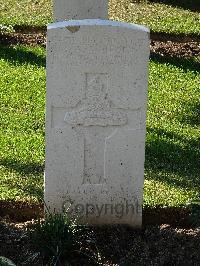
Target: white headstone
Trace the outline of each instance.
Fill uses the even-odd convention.
[[[55,21],[69,20],[74,19],[94,19],[92,18],[101,19],[107,19],[108,17],[108,0],[54,0],[54,17]]]
[[[48,26],[47,63],[47,99],[46,122],[46,158],[45,181],[45,201],[50,210],[59,212],[67,209],[69,215],[74,217],[77,215],[81,221],[91,224],[126,224],[136,227],[141,226],[142,218],[142,206],[143,196],[146,120],[149,47],[149,30],[141,26],[117,22],[98,20],[83,20],[79,21],[59,22]]]

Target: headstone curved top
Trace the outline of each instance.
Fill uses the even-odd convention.
[[[55,0],[53,1],[54,9],[54,20],[57,21],[67,20],[78,19],[107,19],[108,17],[108,0]]]
[[[144,171],[147,95],[148,77],[149,45],[149,31],[144,27],[115,21],[87,19],[82,20],[58,22],[48,26],[47,35],[47,92],[46,115],[46,148],[45,171],[45,202],[51,212],[59,212],[66,211],[69,216],[77,218],[80,222],[92,225],[115,224],[126,224],[136,227],[140,227],[142,222],[142,211]]]

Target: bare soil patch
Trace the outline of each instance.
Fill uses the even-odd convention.
[[[200,265],[200,228],[194,228],[186,229],[182,227],[175,227],[169,224],[163,224],[161,225],[147,226],[140,230],[136,230],[123,226],[107,226],[87,229],[91,232],[89,238],[87,235],[83,236],[82,243],[91,255],[95,257],[99,256],[99,260],[102,264],[101,265],[150,265]],[[42,257],[34,251],[27,233],[27,229],[31,226],[34,221],[22,223],[10,223],[3,220],[0,224],[0,256],[5,256],[12,260],[18,265],[24,265],[39,266],[44,265],[42,261]],[[84,257],[73,257],[71,260],[71,265],[88,265],[88,263]],[[96,263],[91,263],[89,265],[99,265]],[[98,252],[100,254],[94,254]]]
[[[168,223],[174,226],[182,226],[186,228],[192,226],[191,220],[190,218],[191,214],[191,210],[189,208],[181,207],[167,207],[165,208],[157,206],[155,207],[145,207],[143,210],[143,226],[154,225],[160,225],[166,223]],[[19,202],[13,201],[6,201],[0,200],[0,219],[3,219],[13,223],[20,223],[28,221],[33,219],[44,218],[44,204],[23,202],[17,201]]]
[[[5,34],[0,34],[0,43],[4,45],[11,45],[22,44],[32,46],[40,45],[45,46],[46,44],[46,34],[42,33],[34,33],[26,34],[18,32],[19,33]]]
[[[5,219],[11,222],[11,221],[15,223],[20,222],[25,222],[30,220],[35,219],[42,217],[43,217],[43,212],[44,208],[43,204],[36,204],[25,202],[8,201],[0,200],[0,219]]]
[[[157,54],[161,56],[180,57],[184,58],[199,57],[200,55],[200,38],[196,37],[182,36],[180,37],[171,35],[161,34],[157,34],[151,33],[151,53]],[[41,45],[44,46],[46,45],[46,33],[41,31],[35,31],[31,33],[18,32],[10,34],[0,34],[0,43],[6,45],[10,45],[23,44],[31,46]]]
[[[193,41],[184,43],[184,42],[163,41],[156,41],[152,40],[151,43],[151,52],[154,53],[158,54],[162,56],[173,56],[184,58],[199,57],[200,55],[200,42],[197,42]]]
[[[81,246],[94,258],[100,257],[101,265],[167,265],[195,265],[199,265],[200,261],[200,228],[194,226],[190,220],[190,209],[182,207],[177,208],[173,207],[164,208],[160,207],[152,208],[146,207],[143,211],[143,228],[140,230],[135,230],[129,227],[123,226],[113,226],[91,227],[87,229],[90,234],[84,234],[81,239]],[[36,204],[24,202],[6,201],[0,201],[0,256],[4,256],[12,260],[19,265],[34,265],[38,266],[43,265],[43,260],[40,254],[35,251],[32,245],[27,231],[35,222],[39,217],[43,219],[43,204]],[[88,259],[80,253],[76,256],[73,255],[70,259],[71,265],[100,265],[92,262],[88,263]]]

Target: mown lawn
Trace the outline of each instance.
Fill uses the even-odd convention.
[[[40,48],[31,49],[20,46],[8,47],[0,46],[0,79],[1,89],[0,93],[1,103],[1,110],[0,115],[1,121],[0,152],[1,164],[0,173],[0,199],[19,199],[38,198],[42,193],[44,154],[44,112],[45,80],[45,58],[44,49]]]
[[[200,154],[200,125],[200,92],[199,88],[200,76],[199,70],[200,64],[197,60],[171,59],[155,57],[150,60],[149,99],[147,129],[146,160],[144,205],[157,206],[180,206],[199,197],[200,185],[200,166],[199,162]],[[31,200],[42,200],[43,194],[44,148],[44,119],[45,97],[45,50],[39,47],[35,48],[20,46],[5,47],[0,45],[0,59],[1,109],[0,156],[1,160],[0,177],[0,199]]]
[[[168,0],[163,1],[159,0],[157,2],[153,3],[144,0],[138,4],[133,1],[129,0],[120,0],[122,1],[114,0],[110,0],[110,19],[124,21],[132,23],[140,24],[148,26],[152,32],[161,32],[179,34],[195,34],[200,35],[200,13],[185,9],[179,6],[169,5],[165,4]]]
[[[199,71],[200,67],[200,61],[193,59],[188,60],[175,58],[157,58],[151,60],[150,65],[148,115],[147,124],[146,162],[145,204],[149,205],[178,205],[185,204],[192,199],[200,199],[200,166],[199,162],[200,156],[200,90],[200,75]]]
[[[169,0],[158,0],[153,2],[142,0],[142,3],[136,3],[132,0],[110,0],[109,9],[110,19],[124,21],[146,25],[154,32],[163,32],[179,34],[181,33],[186,34],[193,34],[200,35],[200,13],[194,11],[200,9],[198,0],[193,0],[193,5],[190,0],[177,0],[177,6],[174,5],[175,1]],[[52,9],[50,0],[0,0],[0,30],[4,26],[28,25],[37,26],[43,26],[52,21]],[[190,5],[183,4],[188,2]]]
[[[44,26],[50,22],[52,17],[52,12],[51,1],[49,0],[17,0],[19,1],[13,0],[0,0],[0,24],[5,25],[12,25],[10,26],[21,25]]]

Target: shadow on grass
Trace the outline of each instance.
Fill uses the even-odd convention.
[[[177,119],[182,123],[185,124],[189,124],[191,126],[195,127],[200,125],[200,102],[187,102],[184,107],[184,113],[180,115],[177,115]],[[198,98],[197,100],[199,100]]]
[[[16,177],[18,178],[12,181],[10,180],[2,181],[1,183],[5,188],[6,189],[10,191],[14,190],[15,191],[17,190],[20,196],[20,200],[24,200],[29,201],[29,200],[33,201],[37,200],[39,202],[43,202],[44,198],[43,180],[43,176],[39,176],[31,175],[33,176],[20,177]]]
[[[20,175],[20,176],[13,177],[12,181],[11,183],[11,179],[1,181],[2,185],[5,185],[8,189],[12,190],[12,189],[16,190],[21,191],[25,198],[26,197],[30,198],[32,197],[40,201],[40,202],[43,201],[43,180],[44,166],[36,163],[27,163],[27,164],[15,161],[16,160],[10,160],[2,159],[1,161],[0,159],[0,164],[8,169],[12,172],[13,171]]]
[[[184,71],[188,71],[188,70],[196,72],[200,72],[200,61],[192,57],[193,58],[184,58],[176,57],[166,56],[162,56],[158,54],[154,53],[152,53],[150,58],[151,60],[152,61],[157,62],[163,64],[170,64],[176,67],[183,69]]]
[[[33,52],[28,50],[27,48],[20,46],[7,46],[0,44],[0,59],[4,59],[15,65],[21,64],[25,64],[25,63],[38,66],[39,67],[45,67],[46,65],[46,59],[45,57],[41,55],[37,55],[37,54]]]
[[[172,6],[185,9],[188,10],[190,10],[194,12],[199,12],[200,10],[200,4],[199,0],[149,0],[149,2],[156,3],[161,3],[163,4]]]
[[[18,161],[14,160],[2,159],[0,161],[0,165],[3,165],[5,167],[15,171],[22,175],[37,174],[42,174],[44,171],[44,165],[41,165],[37,163],[22,163]]]
[[[197,140],[191,139],[186,139],[177,134],[161,129],[148,127],[147,132],[153,137],[150,137],[146,144],[146,172],[150,171],[154,173],[151,177],[173,186],[193,189],[200,192],[200,165],[199,161],[200,155],[200,136]],[[174,114],[179,122],[195,127],[200,125],[200,105],[198,101],[192,102],[185,102],[181,113]],[[168,63],[184,70],[185,71],[190,71],[199,72],[200,68],[200,62],[199,62],[193,58],[187,59],[175,57],[165,57],[157,54],[153,54],[150,60],[163,64]],[[180,176],[173,178],[166,174],[168,173]]]
[[[148,128],[147,129],[148,134],[153,134],[153,138],[146,143],[146,171],[150,170],[154,172],[153,178],[160,181],[165,182],[173,186],[192,189],[199,191],[200,189],[200,166],[199,162],[200,154],[200,137],[196,140],[190,140],[184,139],[178,135],[174,133],[168,132],[162,129]],[[167,175],[160,175],[162,173],[178,174],[180,176],[171,178],[171,177]]]

